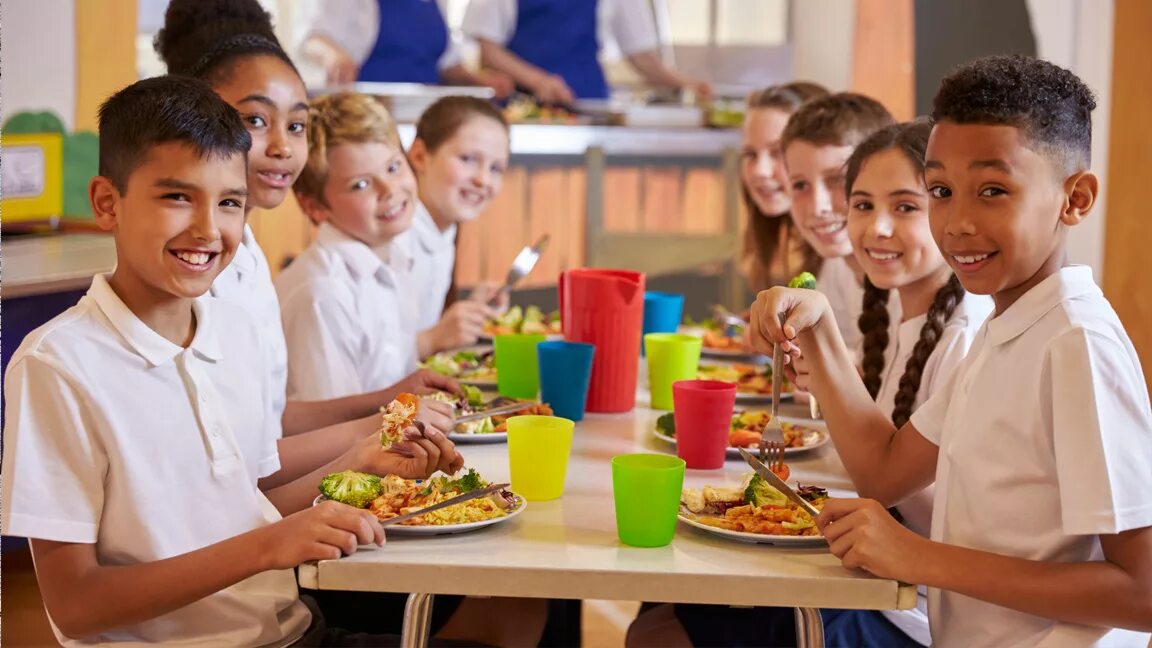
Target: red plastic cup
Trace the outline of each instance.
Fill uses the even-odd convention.
[[[672,386],[677,449],[678,456],[684,460],[688,469],[718,469],[723,467],[728,444],[730,426],[735,405],[736,383],[706,380],[685,380],[674,382]]]

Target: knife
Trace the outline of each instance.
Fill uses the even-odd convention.
[[[770,484],[803,509],[814,519],[819,515],[820,511],[812,504],[798,495],[795,491],[753,455],[742,448],[738,448],[740,454],[755,471]]]
[[[538,405],[534,402],[521,402],[517,403],[512,403],[455,417],[455,421],[458,423],[474,421],[497,415],[516,412]]]
[[[493,484],[487,487],[462,494],[412,512],[382,521],[380,523],[382,527],[388,526],[403,522],[427,513],[487,495],[509,487],[510,483],[504,483],[500,484]]]

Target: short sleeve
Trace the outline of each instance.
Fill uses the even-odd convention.
[[[378,3],[374,0],[318,0],[312,23],[308,31],[309,35],[315,34],[323,35],[341,47],[360,65],[366,61],[376,43],[379,33],[380,18]]]
[[[658,49],[659,45],[654,17],[648,3],[643,0],[612,0],[612,12],[607,18],[609,32],[617,43],[622,53],[626,56]]]
[[[1108,334],[1077,327],[1055,339],[1049,346],[1045,371],[1049,393],[1052,439],[1061,499],[1063,527],[1066,534],[1109,534],[1152,525],[1152,501],[1147,498],[1152,489],[1152,416],[1147,389],[1134,350]]]
[[[507,44],[514,34],[517,21],[517,9],[515,0],[471,0],[463,18],[461,28],[464,34],[471,39],[483,39],[503,45]]]
[[[3,527],[5,535],[78,543],[96,543],[104,501],[104,481],[108,468],[107,457],[95,431],[99,415],[87,406],[87,399],[73,379],[47,357],[33,353],[14,360],[7,373],[4,386],[6,405],[4,435],[3,480]]]
[[[361,357],[360,341],[362,337],[352,298],[346,287],[333,283],[319,283],[302,287],[282,305],[282,317],[288,351],[288,389],[290,398],[303,401],[324,400],[359,394],[364,391],[358,367],[365,359]]]
[[[940,446],[945,420],[950,402],[962,371],[957,368],[943,384],[940,389],[936,391],[917,409],[911,415],[910,422],[924,438],[935,445]]]

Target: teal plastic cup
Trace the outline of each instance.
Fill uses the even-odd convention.
[[[494,341],[495,364],[497,372],[497,387],[500,395],[514,398],[533,399],[537,397],[540,387],[537,349],[537,345],[545,340],[545,336],[538,334],[511,334],[495,336]]]
[[[638,547],[659,547],[668,545],[674,536],[678,515],[685,472],[685,462],[678,457],[662,454],[628,454],[616,456],[612,460],[613,490],[618,537],[625,544]]]

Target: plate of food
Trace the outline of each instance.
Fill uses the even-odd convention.
[[[314,505],[329,499],[371,511],[381,521],[416,512],[439,502],[489,486],[473,468],[460,477],[441,476],[426,480],[407,480],[394,475],[382,477],[370,474],[348,471],[327,475],[319,485],[320,495],[313,501]],[[525,499],[508,490],[502,489],[489,494],[420,515],[387,527],[388,535],[442,535],[468,532],[510,520],[522,513],[526,506]]]
[[[483,333],[483,339],[490,340],[498,335],[521,334],[542,334],[548,336],[558,336],[562,333],[559,311],[546,315],[538,306],[529,306],[523,309],[518,306],[513,306],[501,316],[486,322]]]
[[[687,317],[680,329],[680,333],[702,337],[702,356],[729,359],[756,359],[764,356],[746,347],[744,341],[745,330],[747,326],[746,322],[735,323],[736,317],[720,307],[715,307],[716,314],[711,318],[696,322]]]
[[[739,448],[753,449],[758,447],[761,432],[767,425],[772,416],[767,411],[738,411],[733,414],[730,428],[727,455],[728,459],[740,459]],[[828,431],[812,427],[781,417],[781,422],[785,455],[793,455],[809,451],[826,445],[830,439]],[[672,444],[676,444],[674,413],[662,414],[657,420],[654,429],[654,437]]]
[[[547,404],[501,396],[485,401],[482,393],[475,387],[464,385],[464,395],[456,395],[438,392],[426,397],[455,405],[455,416],[468,419],[457,423],[454,431],[446,436],[455,443],[471,444],[507,442],[506,422],[508,418],[520,415],[552,415],[553,411]],[[493,411],[492,416],[483,416],[485,411]]]
[[[436,353],[424,361],[421,366],[446,376],[454,378],[463,383],[480,387],[497,387],[497,372],[495,367],[494,354],[491,348],[475,348]]]
[[[701,489],[685,488],[682,493],[679,519],[687,525],[724,538],[743,542],[780,545],[822,545],[827,543],[808,514],[758,475],[750,472],[738,486],[705,486]],[[798,485],[797,492],[819,509],[829,496],[824,488]]]
[[[764,402],[771,403],[772,379],[772,368],[770,364],[757,365],[744,363],[716,364],[701,363],[698,368],[697,377],[702,379],[736,383],[737,387],[736,401],[741,403]],[[781,401],[792,399],[791,386],[785,377],[782,387]]]

